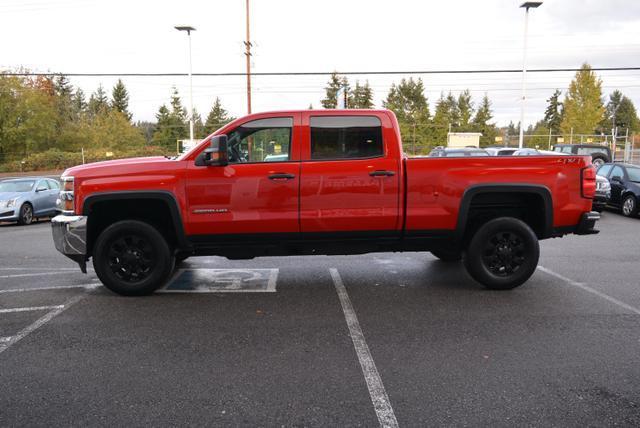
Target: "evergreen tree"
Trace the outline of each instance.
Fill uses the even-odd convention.
[[[205,130],[204,125],[202,119],[200,115],[197,111],[195,107],[194,107],[193,111],[194,133],[194,139],[198,140],[199,139],[204,138],[205,134]]]
[[[205,132],[207,135],[212,133],[223,126],[230,122],[230,121],[234,119],[229,116],[228,111],[223,108],[220,99],[216,97],[215,101],[207,117],[205,124],[204,123]]]
[[[101,84],[100,84],[95,92],[91,94],[88,104],[87,108],[89,113],[91,117],[95,117],[101,114],[106,113],[109,109],[109,104],[107,96]]]
[[[74,119],[73,105],[73,87],[65,75],[60,74],[55,76],[52,80],[53,84],[53,97],[59,117],[56,122],[56,126],[59,131],[69,122]]]
[[[346,77],[340,77],[337,73],[333,72],[331,76],[327,85],[325,88],[325,98],[321,102],[323,108],[328,109],[332,109],[337,107],[338,103],[337,96],[340,89],[344,88],[346,92],[346,96],[348,100],[350,90],[348,81]]]
[[[348,107],[356,109],[369,109],[373,108],[373,93],[370,86],[368,80],[362,87],[357,80],[356,84],[350,96],[349,103]]]
[[[403,78],[399,84],[392,84],[386,99],[383,102],[383,107],[388,109],[394,112],[398,120],[405,143],[410,144],[411,150],[414,154],[421,152],[427,151],[431,146],[430,142],[431,138],[429,123],[430,113],[426,96],[424,94],[424,85],[421,79],[414,80],[410,78],[407,80]]]
[[[493,113],[491,107],[491,103],[486,93],[477,109],[477,110],[472,122],[474,131],[481,132],[480,143],[483,147],[495,144],[495,138],[498,134],[495,124],[491,123],[490,122],[493,117]]]
[[[177,146],[177,141],[188,138],[189,133],[189,129],[186,122],[187,118],[187,114],[186,110],[182,105],[177,89],[174,86],[170,102],[170,109],[164,104],[160,107],[158,113],[156,114],[157,124],[151,140],[152,144],[163,148],[167,151],[175,151]]]
[[[563,117],[563,105],[559,98],[561,94],[560,90],[556,89],[552,96],[547,100],[548,103],[543,120],[546,127],[552,131],[552,133],[557,133],[559,132]]]
[[[630,134],[639,129],[639,122],[636,109],[632,101],[627,97],[622,94],[619,90],[615,90],[610,96],[606,108],[605,119],[601,127],[606,131],[607,131],[614,127],[618,127],[618,135],[626,133],[628,128]]]
[[[586,62],[576,74],[574,79],[570,85],[564,103],[564,116],[560,127],[563,133],[568,133],[573,129],[573,134],[593,134],[598,128],[604,118],[605,109],[602,100],[602,82],[592,70]]]
[[[474,111],[470,91],[467,89],[459,94],[456,106],[459,113],[459,126],[461,131],[468,131]]]
[[[79,119],[86,111],[87,107],[87,103],[85,99],[85,94],[81,88],[77,88],[73,96],[72,105],[72,109],[75,120]]]
[[[111,108],[116,111],[121,112],[130,122],[132,115],[128,110],[129,99],[129,95],[127,90],[124,84],[120,78],[118,80],[112,91],[112,97]]]

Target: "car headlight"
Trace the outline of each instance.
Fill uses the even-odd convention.
[[[16,202],[18,198],[12,198],[14,199],[4,200],[0,201],[0,208],[10,208],[15,207]]]

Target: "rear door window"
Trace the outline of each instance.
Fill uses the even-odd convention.
[[[612,165],[602,165],[597,171],[597,175],[600,175],[606,177],[612,167]]]
[[[311,160],[330,160],[380,157],[384,154],[382,134],[382,126],[379,118],[374,116],[312,116],[310,120],[311,138]]]

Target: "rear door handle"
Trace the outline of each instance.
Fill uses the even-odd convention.
[[[382,170],[377,170],[369,172],[369,175],[373,177],[384,176],[394,176],[395,174],[395,172],[394,171]]]
[[[286,173],[275,173],[270,175],[267,177],[271,180],[287,180],[294,179],[295,175],[294,174]]]

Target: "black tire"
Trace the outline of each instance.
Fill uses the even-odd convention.
[[[33,212],[33,208],[31,204],[27,202],[22,205],[19,212],[18,223],[20,225],[28,225],[32,223],[34,219]]]
[[[433,255],[441,261],[449,263],[454,262],[459,262],[462,258],[462,253],[459,251],[444,249],[440,249],[436,250],[430,250],[431,254]]]
[[[479,228],[471,240],[463,257],[463,262],[467,271],[474,279],[490,289],[501,290],[512,289],[526,282],[534,272],[537,266],[539,258],[539,245],[537,237],[531,228],[523,221],[510,217],[501,217],[490,221]]]
[[[637,200],[634,195],[628,193],[623,199],[621,207],[622,214],[627,217],[636,217],[638,214],[638,205]]]
[[[606,157],[600,156],[593,156],[592,159],[592,164],[597,168],[598,168],[602,165],[609,162],[609,161]]]
[[[173,270],[175,260],[166,241],[158,231],[150,225],[141,221],[125,220],[112,224],[101,233],[95,243],[93,254],[93,264],[97,275],[104,285],[112,291],[125,296],[138,296],[151,294],[168,280]]]

